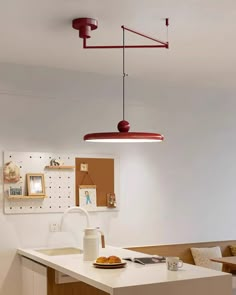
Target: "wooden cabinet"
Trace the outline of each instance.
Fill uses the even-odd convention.
[[[72,282],[74,279],[71,278],[66,281],[68,282],[60,283],[56,283],[55,280],[56,273],[54,269],[48,268],[48,295],[109,295],[109,294],[103,291],[89,285],[85,283],[78,281]]]
[[[33,261],[24,257],[21,257],[21,265],[22,287],[22,294],[25,295],[47,295],[47,267]]]

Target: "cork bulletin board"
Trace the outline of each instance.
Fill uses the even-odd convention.
[[[114,166],[114,159],[110,158],[76,158],[76,205],[79,206],[79,187],[82,185],[96,185],[96,195],[97,207],[99,208],[107,206],[107,193],[115,193],[114,182],[115,177]]]

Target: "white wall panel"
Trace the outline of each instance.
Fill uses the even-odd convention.
[[[20,167],[21,177],[20,181],[23,187],[23,191],[27,194],[26,183],[26,173],[43,173],[45,177],[46,198],[41,198],[33,197],[29,199],[8,199],[8,190],[9,184],[4,184],[4,212],[7,214],[41,213],[63,212],[68,208],[75,205],[75,169],[49,169],[45,167],[50,165],[50,160],[54,158],[59,159],[66,165],[71,166],[75,166],[75,159],[74,155],[66,155],[49,153],[29,152],[4,152],[4,163],[12,161]]]

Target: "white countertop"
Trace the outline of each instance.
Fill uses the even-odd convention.
[[[94,267],[92,261],[83,261],[83,254],[79,254],[55,256],[49,256],[38,252],[32,249],[18,249],[18,253],[37,262],[66,274],[74,278],[104,291],[110,294],[118,294],[119,292],[114,291],[120,288],[126,288],[149,285],[164,283],[177,282],[187,280],[194,280],[202,278],[208,278],[230,276],[229,274],[188,264],[184,264],[182,268],[177,271],[167,271],[165,263],[152,264],[148,265],[143,265],[136,263],[127,261],[127,264],[125,268],[115,269],[99,269]],[[105,248],[100,250],[99,256],[106,256],[115,255],[122,258],[127,257],[137,257],[148,256],[148,255],[124,249],[108,246]]]

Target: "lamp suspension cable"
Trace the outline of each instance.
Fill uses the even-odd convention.
[[[123,120],[125,120],[125,79],[126,75],[125,70],[125,33],[124,26],[122,26],[123,32]]]

